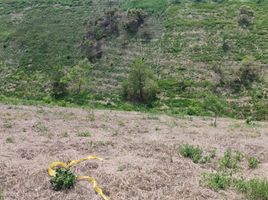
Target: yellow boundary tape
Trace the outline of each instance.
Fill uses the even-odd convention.
[[[67,164],[63,162],[53,162],[49,165],[48,169],[48,173],[51,177],[55,177],[56,176],[56,172],[55,168],[59,168],[57,167],[64,168],[69,168],[82,162],[85,161],[94,159],[99,160],[104,160],[96,156],[88,156],[88,157],[77,160],[72,161],[68,164]],[[88,176],[77,176],[77,180],[86,180],[90,183],[92,184],[94,190],[105,200],[109,200],[108,197],[105,196],[102,190],[97,184],[96,180],[92,177]]]

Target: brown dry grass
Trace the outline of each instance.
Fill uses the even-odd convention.
[[[268,164],[268,146],[267,123],[258,123],[254,126],[248,126],[242,121],[226,119],[220,119],[217,128],[211,126],[211,120],[204,118],[187,118],[181,119],[165,116],[154,116],[132,112],[100,111],[90,111],[79,109],[18,106],[10,106],[0,105],[0,192],[3,191],[5,200],[29,200],[33,199],[76,200],[90,199],[95,200],[100,199],[92,190],[88,183],[80,182],[71,190],[67,192],[55,192],[51,190],[48,176],[46,171],[49,163],[58,160],[66,162],[93,154],[104,158],[104,162],[88,161],[73,168],[77,174],[94,176],[111,200],[177,200],[181,199],[196,200],[244,199],[244,197],[231,190],[215,192],[200,186],[201,173],[211,171],[214,165],[198,165],[187,159],[180,156],[177,152],[179,145],[186,143],[200,146],[206,150],[216,148],[219,156],[229,147],[247,154],[257,156],[262,162],[256,170],[248,170],[245,163],[241,172],[247,177],[259,176],[268,179],[268,174],[266,168]],[[91,133],[89,137],[80,137],[76,134],[87,131]],[[6,142],[6,138],[11,138],[13,142]]]

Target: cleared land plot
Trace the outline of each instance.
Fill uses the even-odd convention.
[[[213,200],[218,199],[245,199],[245,197],[231,189],[225,191],[215,192],[199,184],[203,173],[210,172],[217,167],[217,159],[223,155],[227,148],[240,151],[248,155],[256,156],[261,162],[255,170],[248,168],[246,161],[241,162],[241,169],[239,173],[248,179],[255,177],[268,179],[267,167],[268,163],[268,123],[256,123],[252,125],[248,125],[243,121],[227,119],[219,119],[217,127],[211,126],[211,118],[176,118],[168,116],[142,113],[77,109],[71,108],[53,108],[22,106],[12,106],[0,105],[0,190],[3,194],[5,200],[51,199],[56,200],[91,199],[95,200],[100,199],[94,192],[89,184],[85,182],[80,182],[72,189],[67,192],[56,192],[51,189],[47,172],[47,167],[51,161],[68,161],[92,155],[97,155],[104,158],[104,162],[90,161],[81,164],[73,168],[74,172],[81,175],[91,175],[96,178],[99,184],[112,200],[138,199],[159,200],[197,199],[201,200],[209,199]],[[178,154],[178,147],[183,144],[199,145],[205,150],[217,149],[217,158],[210,164],[195,164],[189,159],[185,158]]]

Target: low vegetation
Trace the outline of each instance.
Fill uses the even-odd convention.
[[[211,151],[209,155],[203,156],[203,150],[198,146],[194,146],[187,144],[185,144],[180,146],[179,153],[183,156],[187,158],[189,158],[195,163],[200,163],[202,164],[211,163],[212,159],[214,159],[216,156],[216,150]]]
[[[90,137],[91,135],[92,134],[88,131],[84,131],[80,132],[76,135],[79,137]]]
[[[248,160],[248,164],[249,168],[253,169],[257,168],[259,161],[256,157],[250,157]]]
[[[51,178],[51,180],[50,180],[53,190],[57,191],[62,190],[66,190],[71,188],[75,186],[74,185],[76,181],[76,177],[69,169],[59,168],[57,169],[56,170],[56,176]]]
[[[223,190],[227,189],[231,184],[231,177],[228,173],[224,172],[215,172],[213,173],[208,173],[203,175],[203,184],[211,189],[212,189],[216,191]]]
[[[240,164],[243,160],[244,154],[239,151],[233,152],[231,148],[227,149],[222,157],[218,159],[217,163],[214,162],[216,167],[213,167],[213,172],[207,172],[202,175],[201,184],[202,185],[211,189],[215,191],[223,190],[227,190],[229,188],[234,188],[238,191],[245,194],[248,199],[257,200],[268,200],[268,195],[267,191],[268,187],[268,182],[257,178],[249,180],[248,181],[242,178],[237,178],[236,174],[239,168],[241,169]],[[187,144],[181,145],[179,152],[183,156],[192,159],[194,163],[199,164],[211,163],[211,159],[216,159],[216,149],[208,156],[202,157],[203,149],[199,146],[194,146]],[[249,157],[248,164],[251,169],[255,169],[260,161],[255,157]]]

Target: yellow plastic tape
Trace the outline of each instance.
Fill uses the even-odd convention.
[[[55,168],[59,168],[57,167],[64,168],[69,168],[80,163],[84,161],[95,159],[99,160],[103,160],[102,159],[96,156],[89,156],[85,158],[82,158],[78,160],[71,161],[71,162],[67,164],[63,162],[58,162],[60,161],[53,162],[49,165],[48,169],[48,173],[51,177],[55,177],[56,176],[56,172]],[[90,183],[92,184],[94,190],[105,200],[109,200],[108,197],[105,196],[102,190],[97,184],[96,180],[92,177],[88,176],[77,176],[77,180],[86,180]]]

